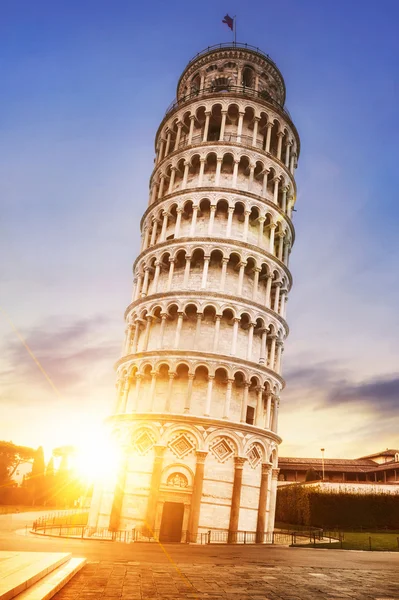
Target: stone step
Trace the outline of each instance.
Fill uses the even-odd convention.
[[[0,555],[0,600],[10,600],[15,597],[59,567],[70,560],[72,554],[68,553],[23,552],[2,552]]]
[[[48,600],[54,596],[86,563],[86,558],[71,558],[69,561],[63,564],[17,596],[15,600]]]

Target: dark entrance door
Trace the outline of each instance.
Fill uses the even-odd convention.
[[[163,509],[159,540],[162,542],[180,542],[181,540],[183,520],[184,510],[184,503],[166,502],[165,501]]]

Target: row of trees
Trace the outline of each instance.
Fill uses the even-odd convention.
[[[383,493],[361,494],[355,494],[347,492],[321,491],[316,488],[310,488],[300,485],[285,486],[277,489],[276,520],[283,523],[298,525],[305,525],[324,528],[364,528],[399,529],[399,495]]]
[[[46,465],[42,446],[36,449],[16,445],[11,442],[0,441],[0,505],[30,505],[34,506],[47,505],[63,507],[74,506],[84,496],[89,492],[68,466],[68,456],[71,451],[71,447],[64,447],[53,450],[53,455]],[[14,480],[19,467],[28,462],[32,463],[31,471],[25,476],[21,485]],[[54,469],[54,458],[60,459],[58,470]]]

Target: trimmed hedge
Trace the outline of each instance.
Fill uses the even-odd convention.
[[[293,485],[277,489],[276,521],[325,528],[378,528],[399,529],[399,496],[385,493],[358,494],[330,491],[322,492],[316,488],[310,488],[300,485]]]

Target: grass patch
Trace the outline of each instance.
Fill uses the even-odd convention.
[[[362,532],[346,532],[339,534],[339,532],[325,532],[325,535],[331,535],[339,539],[339,535],[343,536],[342,545],[342,549],[351,550],[362,550],[383,551],[399,551],[399,535],[396,533],[384,533]],[[327,548],[334,549],[341,548],[341,542],[337,542],[335,543],[317,544],[317,548]],[[313,544],[308,544],[307,547],[313,547]]]

